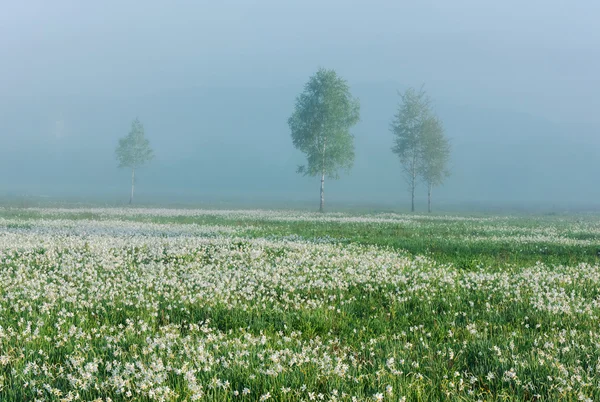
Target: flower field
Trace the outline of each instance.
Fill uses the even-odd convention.
[[[315,214],[302,212],[141,209],[0,209],[0,401],[8,401],[420,401],[600,401],[600,218],[593,216],[565,217],[479,217],[378,214]]]

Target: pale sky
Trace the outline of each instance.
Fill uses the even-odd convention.
[[[595,179],[600,141],[600,79],[600,2],[547,0],[357,1],[348,0],[180,1],[0,1],[0,135],[7,165],[24,160],[23,150],[41,148],[52,138],[62,161],[75,156],[69,149],[96,150],[97,180],[113,163],[112,147],[117,138],[127,132],[129,121],[137,115],[146,123],[148,133],[164,163],[175,165],[185,158],[199,163],[221,152],[231,160],[231,178],[240,172],[235,162],[257,167],[272,155],[277,160],[276,171],[291,171],[285,182],[304,183],[292,173],[301,158],[291,146],[286,122],[295,96],[312,73],[320,66],[336,69],[362,97],[362,121],[357,130],[357,165],[346,183],[349,191],[376,173],[388,189],[400,182],[393,198],[405,192],[389,150],[391,139],[388,127],[397,100],[395,90],[425,84],[439,110],[456,147],[454,175],[442,190],[452,199],[503,196],[504,189],[492,188],[494,182],[517,186],[521,195],[532,199],[581,194],[590,201],[600,194],[591,183]],[[557,191],[554,180],[558,175],[571,186],[568,192]],[[543,183],[532,179],[534,172],[548,172]],[[485,179],[483,163],[499,176]],[[40,180],[33,171],[18,183]],[[266,164],[258,177],[274,167]],[[388,162],[376,166],[374,159]]]
[[[0,18],[0,86],[2,94],[81,94],[145,92],[194,86],[276,86],[302,80],[320,65],[334,67],[352,82],[397,82],[411,84],[426,83],[443,94],[467,102],[488,99],[490,103],[511,104],[554,118],[582,118],[597,122],[600,61],[600,29],[597,24],[600,1],[506,1],[492,2],[476,0],[435,1],[272,1],[149,1],[137,2],[109,1],[91,2],[54,0],[41,1],[5,2]]]

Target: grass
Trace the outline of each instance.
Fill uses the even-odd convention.
[[[265,214],[194,215],[149,213],[112,215],[97,211],[0,210],[0,397],[1,401],[46,400],[206,400],[352,400],[467,401],[600,400],[600,332],[599,327],[600,273],[597,250],[600,245],[600,220],[595,217],[497,217],[421,216],[333,215],[326,221],[317,215]],[[194,232],[203,227],[226,228],[234,231],[208,237]]]

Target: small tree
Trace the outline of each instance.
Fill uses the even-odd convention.
[[[423,121],[421,131],[421,141],[420,174],[428,189],[428,212],[431,213],[431,195],[433,187],[441,185],[445,178],[449,176],[448,164],[450,156],[450,144],[444,133],[443,127],[441,121],[435,116],[430,116]]]
[[[411,192],[411,211],[414,212],[415,208],[414,197],[415,199],[415,191],[418,181],[422,152],[421,130],[424,122],[430,114],[430,101],[425,91],[421,88],[418,92],[414,88],[409,88],[403,93],[399,93],[401,98],[401,102],[395,115],[390,128],[395,137],[392,151],[398,156]]]
[[[131,178],[131,193],[129,202],[130,206],[133,203],[135,183],[135,170],[153,159],[154,155],[148,140],[144,134],[144,127],[137,117],[132,123],[131,129],[128,135],[120,139],[116,151],[116,157],[119,164],[119,168],[130,168],[132,173]]]
[[[298,167],[298,173],[310,176],[321,175],[320,200],[320,211],[324,212],[324,183],[326,177],[333,179],[339,178],[339,170],[344,168],[347,172],[352,166],[354,159],[354,137],[349,131],[359,120],[359,101],[352,97],[346,81],[339,77],[334,70],[328,70],[321,68],[307,82],[302,93],[297,97],[294,112],[288,121],[294,146],[306,155],[308,164]]]

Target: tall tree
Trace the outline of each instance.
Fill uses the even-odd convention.
[[[443,125],[437,116],[432,115],[423,120],[421,131],[421,142],[420,175],[427,186],[428,192],[428,212],[431,212],[431,196],[433,187],[441,185],[445,178],[449,176],[448,164],[450,157],[450,144],[444,133]]]
[[[401,101],[395,114],[390,129],[395,137],[392,151],[398,156],[402,166],[403,171],[411,192],[411,211],[415,212],[415,192],[419,176],[420,163],[422,155],[422,147],[421,134],[423,123],[428,117],[430,113],[430,100],[423,88],[417,91],[413,88],[409,88],[403,93],[399,93]]]
[[[340,168],[348,171],[353,166],[354,156],[354,138],[349,130],[360,120],[360,108],[358,99],[352,97],[347,82],[338,76],[334,70],[328,70],[320,68],[309,80],[305,85],[304,90],[296,99],[295,109],[288,121],[294,146],[306,155],[307,164],[298,167],[297,173],[314,177],[320,175],[321,179],[320,196],[320,211],[323,212],[325,204],[324,191],[325,178],[338,179]]]
[[[153,159],[154,155],[147,138],[145,137],[144,128],[141,122],[136,118],[132,123],[130,131],[128,135],[120,139],[116,151],[116,157],[119,164],[119,168],[131,168],[131,192],[129,204],[133,204],[135,184],[135,171],[148,162]]]

